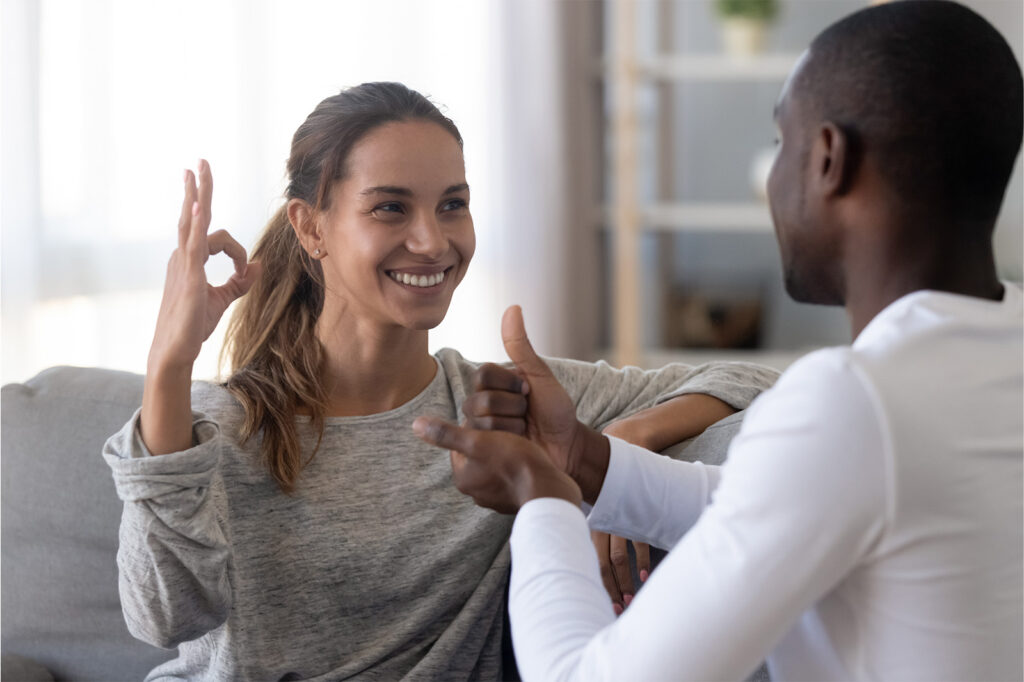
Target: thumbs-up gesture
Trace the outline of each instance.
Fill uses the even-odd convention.
[[[601,436],[578,421],[573,401],[546,364],[535,352],[526,333],[522,312],[519,306],[512,306],[505,311],[501,329],[504,346],[515,369],[489,364],[480,367],[473,377],[473,392],[462,405],[466,419],[465,426],[472,429],[499,430],[520,434],[541,447],[555,465],[583,485],[590,465],[588,454],[595,446],[606,453],[608,447]]]
[[[506,311],[502,323],[502,334],[506,350],[514,363],[514,370],[492,364],[482,365],[473,378],[474,391],[463,403],[466,422],[460,427],[432,417],[417,417],[412,427],[419,437],[427,442],[450,450],[454,482],[460,491],[472,497],[477,504],[506,513],[515,513],[525,502],[538,497],[559,497],[578,504],[581,498],[592,503],[600,492],[609,461],[609,444],[602,435],[578,422],[572,400],[544,362],[534,351],[526,334],[520,308],[514,305]]]

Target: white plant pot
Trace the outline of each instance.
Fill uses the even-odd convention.
[[[760,53],[764,46],[766,30],[766,23],[760,20],[741,17],[722,18],[721,27],[721,33],[725,50],[727,54],[740,57],[748,57]]]

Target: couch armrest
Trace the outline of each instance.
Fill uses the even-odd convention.
[[[0,678],[22,682],[54,682],[54,677],[46,667],[32,659],[16,655],[4,654],[0,656]]]

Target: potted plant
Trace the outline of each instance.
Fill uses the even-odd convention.
[[[778,0],[714,0],[716,11],[722,22],[722,30],[723,42],[727,53],[740,56],[748,56],[760,52],[763,46],[765,29],[778,13]]]

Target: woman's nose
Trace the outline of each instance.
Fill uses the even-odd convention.
[[[406,241],[406,246],[410,252],[435,260],[441,258],[449,248],[448,241],[436,217],[432,214],[421,216],[410,225]]]

